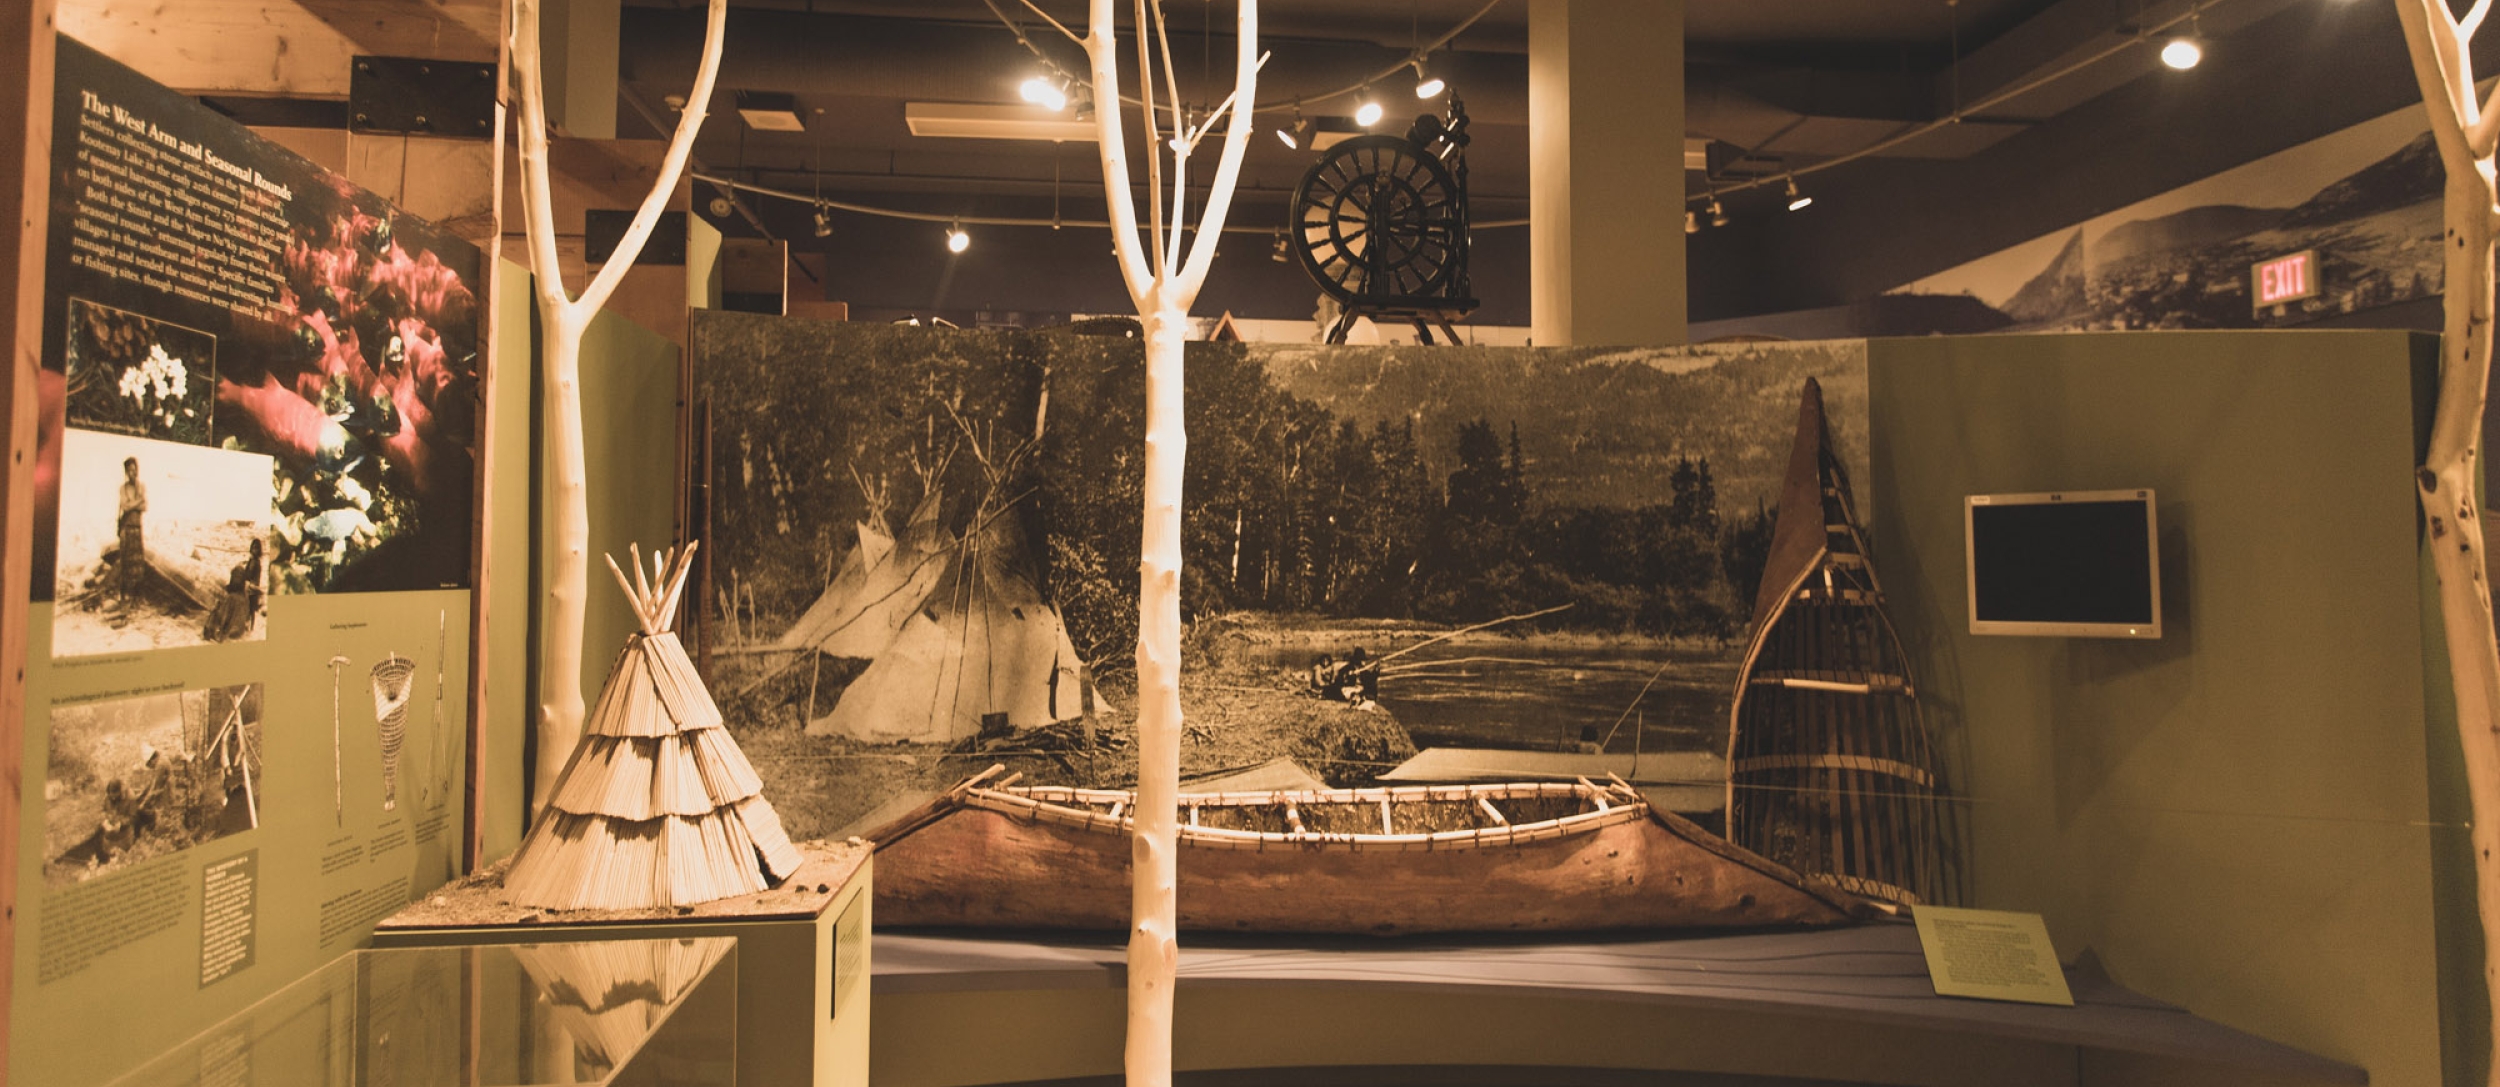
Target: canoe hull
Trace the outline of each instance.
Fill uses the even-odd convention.
[[[1177,907],[1183,930],[1270,933],[1406,935],[1440,933],[1807,927],[1844,924],[1865,915],[1865,903],[1836,890],[1812,885],[1673,816],[1643,814],[1544,839],[1468,848],[1363,845],[1341,839],[1270,843],[1253,848],[1182,843]],[[1129,920],[1129,840],[1125,834],[961,806],[880,847],[875,906],[880,926],[1125,930]]]

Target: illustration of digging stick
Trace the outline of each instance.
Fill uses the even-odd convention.
[[[338,825],[343,827],[343,772],[340,753],[341,741],[339,690],[342,667],[351,662],[349,657],[342,655],[334,655],[327,664],[333,672],[333,744],[334,766],[334,812]]]

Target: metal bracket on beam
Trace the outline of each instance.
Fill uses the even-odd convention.
[[[498,89],[494,64],[401,57],[359,56],[353,59],[350,83],[350,132],[361,133],[430,136],[465,139],[491,138]]]

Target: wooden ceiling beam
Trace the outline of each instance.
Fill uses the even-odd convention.
[[[346,99],[354,55],[419,57],[493,64],[499,61],[504,15],[504,0],[180,0],[62,0],[57,17],[62,32],[174,89],[190,94],[259,95],[324,99]]]

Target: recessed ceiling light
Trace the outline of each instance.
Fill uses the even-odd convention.
[[[804,125],[794,96],[787,93],[747,91],[740,91],[735,95],[737,112],[749,127],[761,131],[792,132],[804,131]]]

